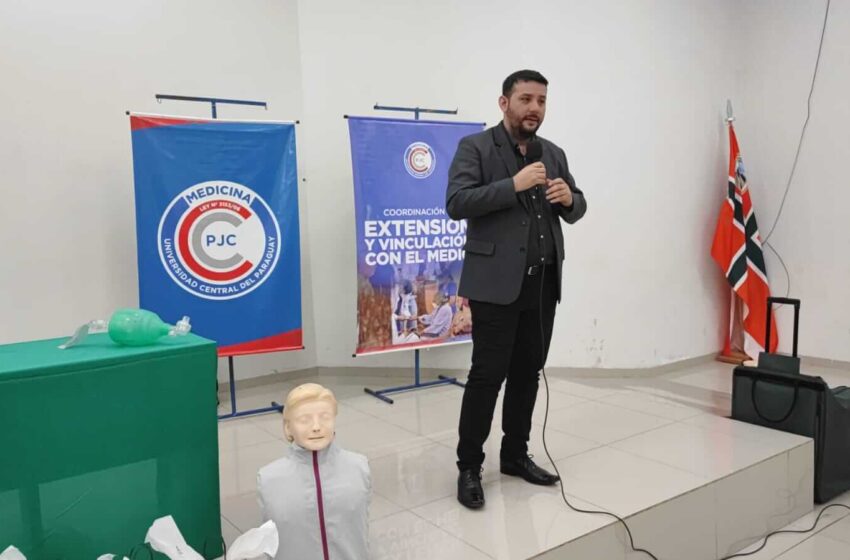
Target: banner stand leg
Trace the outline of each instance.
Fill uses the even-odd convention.
[[[218,420],[275,412],[282,413],[283,409],[282,405],[272,400],[270,407],[254,409],[243,411],[237,411],[234,366],[233,356],[228,356],[230,392],[231,412],[227,414],[218,415]]]
[[[385,395],[396,393],[400,393],[425,388],[444,385],[456,385],[460,387],[465,387],[465,384],[452,377],[438,375],[439,379],[422,383],[420,377],[420,350],[416,349],[414,353],[414,359],[415,383],[411,385],[400,386],[376,390],[364,388],[365,392],[389,404],[394,404],[394,400]]]

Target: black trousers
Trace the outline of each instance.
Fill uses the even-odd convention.
[[[538,389],[539,375],[547,357],[555,317],[557,272],[555,265],[548,265],[535,276],[525,275],[519,298],[511,304],[503,305],[471,300],[473,350],[471,367],[463,398],[459,425],[458,466],[460,470],[480,468],[484,460],[483,446],[489,435],[496,402],[502,385],[507,379],[503,401],[501,459],[510,460],[525,456],[530,433],[532,417]]]

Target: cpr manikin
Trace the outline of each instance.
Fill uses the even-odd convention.
[[[275,560],[363,560],[368,558],[368,509],[371,487],[369,467],[366,457],[339,448],[334,442],[337,403],[331,391],[317,384],[307,383],[294,388],[286,398],[283,415],[284,433],[290,444],[288,452],[281,458],[260,469],[258,476],[259,503],[264,521],[273,520],[279,531],[279,547]]]

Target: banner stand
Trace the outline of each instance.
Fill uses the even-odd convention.
[[[439,375],[437,380],[422,382],[420,380],[420,349],[414,349],[414,384],[375,390],[363,387],[365,392],[389,404],[394,404],[394,400],[386,396],[388,394],[404,392],[431,387],[451,384],[463,387],[466,385],[453,377]]]
[[[270,402],[270,406],[242,411],[237,411],[234,363],[234,356],[228,356],[229,386],[231,409],[230,413],[218,415],[218,420],[275,412],[282,413],[284,406],[274,401]],[[267,110],[267,103],[263,101],[241,100],[211,97],[202,97],[161,94],[156,94],[155,98],[160,104],[163,99],[169,100],[199,102],[210,103],[212,118],[217,120],[217,104],[226,104],[256,106],[262,107]],[[216,380],[216,394],[218,394],[218,380]],[[295,121],[297,125],[300,121]]]
[[[373,396],[389,404],[394,404],[393,400],[386,395],[390,394],[405,392],[432,387],[446,385],[456,385],[460,387],[465,387],[465,384],[452,377],[439,375],[437,380],[424,382],[420,381],[420,349],[414,349],[414,384],[375,390],[364,387],[364,392]],[[429,109],[417,107],[406,107],[382,106],[376,103],[372,109],[379,110],[410,112],[414,113],[414,120],[419,120],[420,113],[457,115],[458,110],[433,109]]]

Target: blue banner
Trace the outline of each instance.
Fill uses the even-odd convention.
[[[140,307],[157,313],[168,323],[188,314],[195,333],[218,342],[221,356],[302,348],[299,222],[294,124],[183,119],[143,115],[130,116],[134,166]]]
[[[468,303],[457,296],[466,232],[466,222],[450,220],[444,208],[449,167],[461,138],[481,131],[484,124],[355,117],[349,117],[349,126],[354,180],[358,285],[358,337],[356,353],[362,354],[470,341],[472,324]]]

